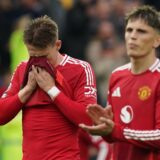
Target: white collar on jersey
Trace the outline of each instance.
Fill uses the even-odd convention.
[[[153,63],[149,69],[152,73],[153,72],[158,68],[156,67],[160,66],[160,61],[157,57],[154,63]]]
[[[158,68],[156,67],[160,66],[160,59],[156,58],[155,62],[149,67],[149,69],[152,73],[153,72]],[[131,63],[130,63],[127,65],[129,71],[130,69],[131,71]]]
[[[64,54],[63,58],[59,65],[63,65],[65,63],[68,56],[69,55]]]

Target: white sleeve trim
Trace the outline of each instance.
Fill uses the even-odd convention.
[[[126,139],[132,139],[136,140],[147,141],[160,140],[160,131],[159,129],[153,130],[144,130],[146,131],[142,130],[144,131],[140,130],[126,129],[124,129],[124,135]]]

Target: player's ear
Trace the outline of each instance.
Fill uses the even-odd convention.
[[[60,50],[62,43],[62,41],[60,40],[56,40],[55,45],[58,51],[59,50]]]
[[[155,37],[154,46],[156,48],[158,48],[160,45],[160,33],[157,33],[159,34]]]

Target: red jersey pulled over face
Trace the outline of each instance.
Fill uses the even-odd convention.
[[[112,73],[110,81],[108,102],[112,105],[114,116],[115,126],[112,135],[104,137],[108,141],[113,142],[115,141],[114,145],[113,154],[112,153],[113,160],[160,160],[160,61],[157,59],[155,62],[148,70],[141,74],[136,75],[132,74],[130,69],[132,64],[128,64],[117,69]]]
[[[9,121],[22,109],[23,113],[23,160],[80,160],[78,141],[78,123],[86,123],[90,124],[90,120],[86,113],[86,106],[91,103],[96,103],[96,92],[95,79],[93,75],[93,72],[89,64],[86,62],[75,59],[65,55],[63,61],[54,69],[60,73],[60,79],[63,77],[66,83],[61,86],[57,86],[61,92],[57,97],[53,100],[43,91],[39,88],[34,92],[32,96],[29,100],[25,105],[21,103],[17,95],[20,89],[23,79],[25,70],[27,63],[21,63],[18,67],[13,77],[10,85],[8,89],[2,97],[0,101],[0,110],[1,114],[0,119],[1,124],[5,124]]]

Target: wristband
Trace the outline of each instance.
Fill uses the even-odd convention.
[[[56,98],[56,97],[60,92],[60,90],[55,86],[54,86],[50,89],[49,89],[47,93],[51,98],[52,99]]]

